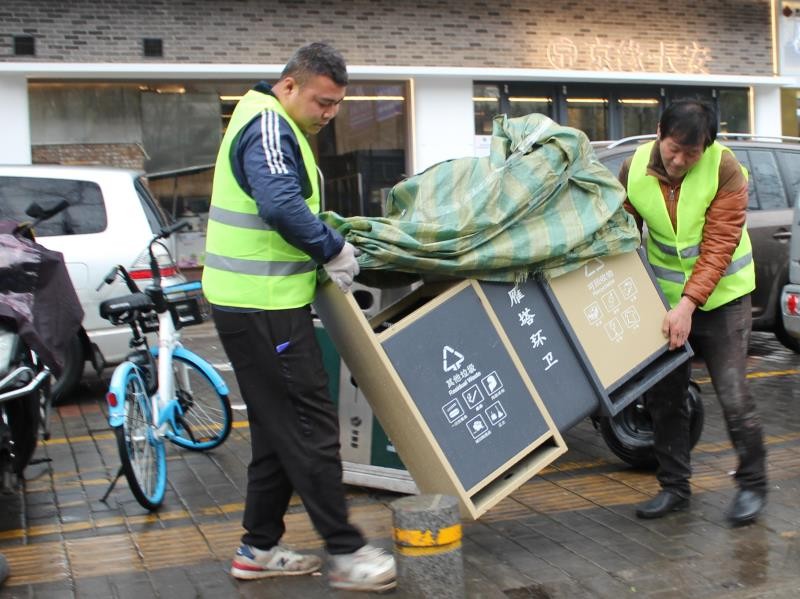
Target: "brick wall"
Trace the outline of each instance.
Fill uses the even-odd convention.
[[[296,46],[306,41],[327,40],[342,50],[349,63],[361,65],[404,65],[580,69],[758,75],[772,75],[769,0],[603,0],[576,0],[560,2],[549,0],[198,0],[103,0],[4,0],[0,6],[0,61],[147,62],[255,63],[283,64]],[[30,34],[36,38],[36,57],[13,56],[13,35]],[[164,58],[143,58],[142,39],[146,37],[163,38]]]
[[[103,165],[144,170],[144,155],[140,146],[132,144],[97,143],[99,144],[68,144],[36,145],[32,146],[32,163],[37,164],[86,165]]]

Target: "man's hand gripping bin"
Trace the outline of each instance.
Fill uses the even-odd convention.
[[[442,493],[458,497],[462,514],[475,520],[567,450],[562,438],[478,281],[467,281],[426,284],[368,321],[350,293],[345,295],[329,281],[320,285],[314,306],[329,335],[422,493]]]

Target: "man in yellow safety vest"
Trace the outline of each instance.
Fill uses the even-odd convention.
[[[751,292],[756,286],[751,246],[745,223],[748,194],[746,173],[729,149],[716,142],[717,114],[707,101],[688,99],[671,103],[660,116],[656,141],[641,146],[622,166],[619,177],[627,192],[626,209],[648,230],[647,255],[659,285],[671,306],[661,326],[672,350],[689,341],[696,354],[704,360],[725,417],[728,431],[740,462],[734,476],[739,489],[726,515],[735,526],[755,520],[765,504],[767,483],[762,427],[746,382],[746,361],[751,323]],[[654,441],[661,490],[655,497],[637,507],[636,513],[639,518],[657,518],[688,507],[690,494],[690,456],[688,391],[691,363],[686,362],[649,391],[647,405],[653,421]]]
[[[344,59],[332,46],[314,42],[295,51],[274,86],[262,82],[243,96],[233,113],[217,157],[208,222],[203,285],[223,347],[233,367],[248,413],[252,452],[248,473],[242,542],[233,559],[231,574],[239,580],[314,573],[322,565],[319,556],[297,553],[279,543],[285,530],[284,517],[293,491],[299,495],[330,556],[329,581],[334,588],[380,592],[395,586],[395,559],[381,549],[367,544],[360,531],[349,522],[342,476],[337,411],[328,394],[328,384],[310,310],[316,287],[317,265],[322,265],[334,282],[346,293],[359,271],[355,248],[319,219],[320,197],[316,161],[306,136],[318,133],[337,113],[345,95],[348,78]]]

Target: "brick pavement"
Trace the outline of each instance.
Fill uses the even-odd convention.
[[[751,389],[760,402],[769,449],[770,499],[765,513],[756,525],[731,530],[723,516],[734,490],[729,474],[735,463],[715,397],[703,371],[697,371],[706,408],[706,426],[694,456],[694,492],[691,509],[654,522],[635,519],[633,505],[658,491],[653,474],[629,469],[610,453],[588,419],[565,434],[569,452],[477,521],[465,525],[463,549],[468,597],[557,599],[578,597],[711,598],[784,598],[800,596],[800,394],[797,387],[800,358],[783,349],[767,335],[756,335],[750,352]],[[239,583],[226,573],[239,538],[249,446],[247,425],[240,412],[230,440],[209,455],[168,448],[169,488],[162,510],[150,515],[136,503],[122,478],[106,504],[99,500],[119,465],[115,441],[106,424],[102,385],[99,380],[56,411],[53,418],[53,438],[36,454],[53,462],[31,466],[24,493],[0,498],[5,505],[0,515],[0,549],[9,559],[13,572],[0,597],[216,597],[363,597],[369,595],[330,592],[324,575]],[[391,493],[349,486],[349,498],[354,521],[378,544],[391,549]],[[321,545],[300,503],[293,500],[287,520],[287,543],[322,555]],[[186,339],[222,359],[212,328],[196,327]]]

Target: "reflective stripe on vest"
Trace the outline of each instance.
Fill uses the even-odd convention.
[[[225,209],[219,206],[212,205],[210,208],[208,218],[221,223],[237,227],[262,230],[273,230],[258,214],[247,214]]]
[[[670,269],[650,264],[657,277],[671,282],[678,283],[682,285],[685,277],[683,271],[668,270]],[[731,275],[747,267],[753,261],[751,252],[748,253],[733,261],[729,264],[725,271],[724,276]]]
[[[312,271],[316,271],[316,263],[311,261],[299,262],[262,261],[252,260],[246,260],[206,253],[205,266],[210,266],[217,269],[238,273],[263,276],[283,276]]]
[[[277,131],[279,114],[289,123],[299,144],[312,192],[306,202],[313,214],[319,213],[319,185],[316,177],[317,169],[313,154],[305,136],[273,96],[252,90],[242,98],[234,111],[219,150],[216,165],[208,224],[203,276],[203,289],[210,303],[226,306],[267,309],[285,309],[303,306],[313,301],[316,283],[316,263],[307,255],[287,242],[260,217],[255,200],[243,191],[234,177],[230,161],[232,147],[239,133],[261,114],[262,131],[275,133],[272,139],[275,143],[263,149],[268,166],[276,172],[285,172]]]
[[[637,149],[632,160],[628,180],[628,197],[634,207],[647,224],[648,230],[647,252],[649,261],[660,286],[672,308],[677,304],[699,256],[706,211],[717,193],[719,168],[723,152],[731,151],[716,142],[705,150],[700,160],[687,173],[682,182],[678,205],[676,232],[669,217],[664,198],[657,178],[647,174],[647,167],[655,142],[650,142]],[[748,293],[755,288],[755,277],[750,238],[744,226],[741,239],[724,274],[701,309],[711,310]]]

